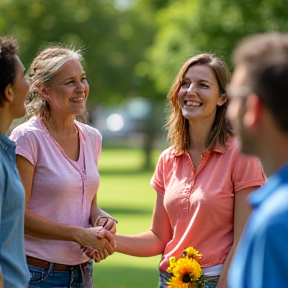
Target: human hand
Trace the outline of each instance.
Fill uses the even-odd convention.
[[[105,258],[109,255],[113,254],[115,246],[116,246],[114,236],[110,231],[100,226],[97,227],[87,228],[85,229],[83,234],[79,241],[79,244],[83,247],[92,249],[96,250],[100,253],[101,257],[105,257]]]
[[[99,216],[95,222],[95,226],[101,226],[110,231],[111,233],[116,234],[116,224],[119,222],[115,219],[110,217],[100,216],[100,218]]]
[[[85,247],[82,247],[83,252],[89,257],[89,258],[94,260],[94,262],[98,263],[102,260],[106,259],[109,255],[107,251],[105,249],[104,254],[97,251],[97,250]]]
[[[84,253],[91,259],[92,259],[97,263],[104,259],[106,259],[109,255],[113,254],[114,250],[111,252],[112,251],[105,248],[107,247],[103,247],[103,250],[94,249],[90,247],[81,247]],[[103,242],[108,241],[113,248],[115,248],[115,243],[114,236],[111,232],[100,226],[97,227],[100,234],[101,235],[97,236],[99,240],[99,238],[99,237],[103,237],[104,238],[100,238],[100,240],[105,241]]]

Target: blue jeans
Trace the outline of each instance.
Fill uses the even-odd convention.
[[[53,271],[53,263],[50,263],[50,267],[48,269],[28,264],[28,266],[30,273],[30,277],[29,288],[52,288],[50,287],[57,288],[82,288],[82,279],[81,270],[79,265],[69,271]]]
[[[217,285],[219,278],[219,276],[207,276],[203,275],[201,279],[202,280],[198,287],[205,288],[215,288]],[[171,276],[171,274],[165,271],[160,271],[159,278],[159,284],[158,288],[165,288],[169,287],[167,283]]]

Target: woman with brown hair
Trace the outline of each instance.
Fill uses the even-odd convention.
[[[161,262],[159,266],[160,274],[159,287],[167,287],[172,275],[167,270],[170,257],[180,258],[184,250],[189,247],[193,247],[203,255],[199,262],[203,270],[203,275],[197,283],[203,287],[225,287],[227,269],[240,237],[244,225],[250,210],[244,199],[250,192],[264,183],[265,177],[258,159],[241,155],[238,149],[238,143],[225,117],[227,107],[226,86],[230,80],[230,72],[225,62],[215,55],[208,53],[204,53],[188,59],[181,68],[168,94],[168,101],[172,108],[167,122],[168,138],[171,144],[160,156],[151,184],[157,193],[157,199],[155,204],[151,230],[137,235],[116,235],[116,251],[135,256],[150,256],[162,254]],[[184,284],[192,280],[191,275],[184,273],[180,282]]]

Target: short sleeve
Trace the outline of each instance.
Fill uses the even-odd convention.
[[[155,190],[160,193],[163,194],[165,193],[164,182],[164,176],[163,159],[163,155],[160,155],[160,156],[157,163],[155,171],[150,182],[150,183]]]
[[[249,187],[254,187],[261,186],[265,183],[266,179],[261,162],[258,158],[254,156],[250,156],[239,153],[236,160],[235,166],[233,170],[232,176],[232,180],[234,185],[234,191],[237,191],[236,192]]]
[[[35,134],[31,131],[22,131],[21,129],[17,129],[17,126],[12,132],[10,136],[10,139],[16,143],[16,154],[20,155],[24,157],[34,166],[36,166],[37,161],[38,157],[38,140]]]
[[[174,156],[172,152],[174,148],[170,147],[165,150],[160,155],[156,166],[155,171],[150,182],[152,186],[158,193],[165,194],[166,187],[167,187],[173,172],[173,161],[175,156]]]
[[[96,132],[96,156],[95,154],[96,160],[97,165],[98,164],[98,160],[100,153],[101,155],[102,147],[102,136],[98,130],[96,129],[95,128]]]

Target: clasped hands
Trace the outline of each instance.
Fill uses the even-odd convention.
[[[88,228],[86,230],[93,238],[89,240],[94,242],[90,245],[85,247],[81,246],[81,248],[86,255],[97,263],[104,259],[113,254],[116,244],[114,236],[116,232],[116,226],[117,220],[113,218],[100,216],[95,222],[95,227]],[[97,239],[95,242],[95,238]]]

